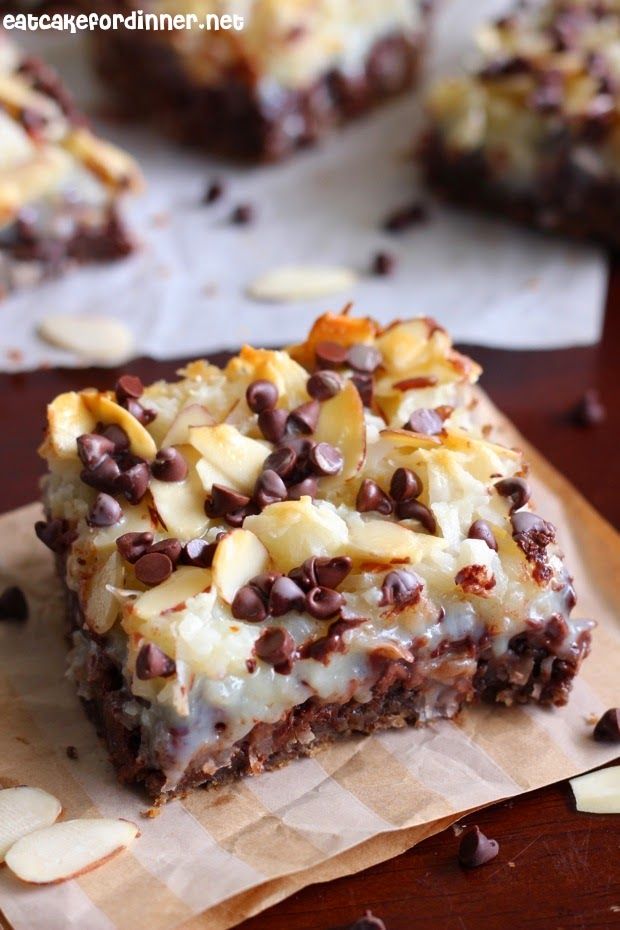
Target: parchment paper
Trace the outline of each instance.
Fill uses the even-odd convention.
[[[97,120],[100,130],[137,156],[144,169],[149,189],[128,208],[129,218],[144,244],[140,253],[126,262],[80,270],[59,281],[11,297],[0,306],[0,368],[15,370],[46,364],[81,365],[84,361],[38,341],[35,322],[52,312],[106,313],[126,321],[135,336],[136,354],[170,359],[243,343],[268,344],[292,342],[328,306],[335,310],[352,298],[360,310],[383,321],[419,314],[434,315],[458,341],[509,348],[546,348],[593,343],[600,337],[607,269],[601,250],[521,230],[508,223],[431,205],[429,222],[395,238],[380,231],[387,214],[420,195],[411,153],[413,140],[421,125],[419,95],[408,96],[334,135],[317,150],[303,154],[282,165],[259,168],[233,168],[169,143],[157,131]],[[326,300],[274,305],[259,304],[245,296],[245,287],[259,274],[289,263],[343,265],[362,274],[354,289]],[[492,13],[505,8],[509,0],[446,0],[440,3],[429,71],[434,74],[457,70],[476,24]],[[83,36],[46,33],[13,35],[54,63],[90,114],[97,112],[105,95],[93,79]],[[399,263],[393,278],[375,278],[366,273],[374,253],[387,248]],[[248,227],[231,226],[228,218],[234,205],[247,202],[255,206],[256,222]],[[227,196],[211,208],[200,204],[209,178],[224,178]]]
[[[140,818],[147,804],[140,793],[118,786],[104,752],[63,673],[65,662],[61,598],[50,555],[35,539],[31,527],[39,512],[36,504],[0,517],[0,586],[16,582],[26,590],[33,615],[25,625],[0,625],[0,785],[27,783],[49,790],[62,800],[65,817],[107,815],[129,817],[140,824],[142,835],[127,854],[78,879],[58,886],[35,888],[20,884],[6,869],[0,870],[0,907],[15,930],[131,930],[148,926],[150,930],[225,930],[305,885],[352,872],[392,856],[446,826],[463,812],[576,774],[614,759],[618,749],[593,742],[591,719],[619,701],[620,617],[620,548],[618,536],[553,468],[522,440],[498,413],[490,410],[505,442],[524,447],[534,471],[533,486],[539,512],[555,524],[579,593],[578,613],[598,620],[592,653],[585,663],[567,707],[550,711],[535,707],[468,709],[459,720],[353,739],[277,771],[211,792],[194,791],[186,800],[170,803],[155,820]],[[77,746],[79,760],[67,759],[66,745]]]

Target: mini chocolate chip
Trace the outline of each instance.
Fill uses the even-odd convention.
[[[97,527],[108,527],[114,525],[119,522],[122,516],[122,508],[116,499],[108,494],[100,492],[97,496],[87,516],[87,522],[90,526]]]
[[[305,478],[288,488],[287,500],[299,500],[305,496],[310,496],[313,500],[316,496],[318,489],[318,480],[314,477],[310,476]]]
[[[511,499],[512,505],[509,512],[513,514],[522,507],[529,501],[531,494],[530,488],[528,483],[525,479],[518,477],[509,477],[496,482],[494,486],[497,491],[500,495]]]
[[[439,434],[443,431],[443,420],[439,414],[433,409],[425,408],[421,408],[413,411],[403,428],[419,434],[431,436]]]
[[[289,577],[295,581],[302,589],[305,592],[318,585],[318,580],[316,574],[316,566],[317,556],[312,556],[305,560],[302,565],[294,568],[289,572]]]
[[[313,398],[319,401],[325,401],[339,393],[343,385],[343,381],[341,377],[337,372],[328,370],[319,370],[312,375],[308,380],[307,387],[308,394]]]
[[[73,542],[77,535],[76,531],[70,528],[68,522],[59,518],[55,518],[48,521],[37,521],[34,525],[35,533],[41,542],[54,552],[58,553],[63,551]]]
[[[23,622],[27,620],[29,615],[29,610],[26,598],[21,588],[17,586],[8,586],[0,595],[0,621],[8,620],[12,621]]]
[[[364,479],[359,489],[356,500],[356,508],[360,513],[376,511],[384,515],[392,514],[393,506],[389,497],[379,486],[373,479]]]
[[[271,410],[275,408],[278,400],[278,390],[276,386],[273,382],[262,379],[253,382],[249,385],[246,391],[246,401],[251,411],[257,414],[267,410]]]
[[[181,542],[175,538],[167,538],[153,544],[149,548],[148,553],[162,553],[168,556],[174,567],[178,563],[183,548]]]
[[[270,454],[265,460],[262,467],[265,471],[269,470],[273,471],[282,478],[285,478],[292,474],[295,468],[297,460],[297,455],[293,448],[289,446],[283,446]]]
[[[160,449],[151,467],[153,477],[160,481],[169,482],[181,482],[188,476],[188,466],[186,461],[182,454],[174,447]]]
[[[309,454],[309,461],[316,474],[320,476],[332,476],[337,474],[342,470],[344,462],[343,455],[337,447],[325,442],[320,442],[313,446]]]
[[[422,583],[416,575],[404,569],[399,569],[389,572],[385,577],[382,584],[382,595],[380,603],[381,606],[386,606],[394,604],[401,606],[405,604],[414,603],[419,599]]]
[[[213,484],[210,497],[205,504],[205,511],[207,515],[212,518],[219,518],[229,513],[244,507],[250,502],[250,498],[234,489],[218,484]]]
[[[296,651],[295,641],[288,631],[279,627],[272,627],[263,631],[255,644],[254,649],[256,656],[274,667],[276,672],[282,674],[289,674],[291,670]]]
[[[373,915],[370,910],[367,910],[364,916],[356,921],[350,926],[349,930],[386,930],[386,925],[381,919]]]
[[[135,564],[134,568],[136,576],[142,583],[149,585],[157,585],[163,582],[172,574],[173,568],[173,564],[170,558],[165,553],[159,552],[147,553],[139,558]]]
[[[92,470],[98,466],[105,456],[109,456],[115,452],[115,445],[111,440],[101,435],[92,433],[79,436],[76,441],[78,457],[85,467]]]
[[[231,223],[238,225],[247,225],[253,222],[255,218],[255,211],[252,205],[247,203],[243,203],[235,207],[231,214],[230,219]]]
[[[68,745],[65,750],[67,758],[74,760],[78,760],[79,757],[77,748],[73,745]]]
[[[278,578],[282,577],[281,573],[273,572],[264,572],[250,579],[249,583],[263,598],[266,602],[268,600],[271,589],[273,585]]]
[[[371,374],[381,365],[382,361],[381,353],[373,346],[362,344],[355,344],[348,350],[347,359],[349,366],[356,371],[365,374]]]
[[[93,468],[87,468],[81,471],[80,476],[81,481],[89,486],[101,491],[112,493],[117,489],[117,483],[121,473],[118,463],[109,455],[104,455],[100,462]]]
[[[130,400],[136,400],[141,397],[144,391],[143,383],[139,377],[127,374],[123,374],[117,381],[115,387],[115,392],[116,398],[119,404],[124,405]]]
[[[255,588],[248,584],[243,586],[236,592],[231,606],[232,614],[236,619],[254,622],[261,622],[267,618],[267,611],[262,596]]]
[[[390,276],[394,271],[396,267],[396,258],[392,253],[384,252],[377,252],[374,256],[371,265],[371,273],[378,276]]]
[[[468,532],[468,538],[480,540],[486,543],[489,548],[495,551],[498,550],[497,542],[489,524],[483,520],[476,520],[471,526]]]
[[[211,205],[221,198],[224,192],[224,183],[218,179],[209,182],[202,199],[203,204],[207,205]]]
[[[320,403],[314,399],[300,405],[290,412],[286,424],[286,431],[288,435],[312,434],[317,426],[320,413]]]
[[[408,468],[400,467],[395,470],[392,476],[390,484],[390,496],[397,502],[408,500],[419,497],[422,492],[423,488],[421,480],[417,474]]]
[[[285,484],[281,477],[273,470],[268,469],[260,474],[256,482],[254,493],[254,499],[258,507],[262,509],[272,504],[286,500],[288,492]]]
[[[428,218],[426,207],[421,202],[414,202],[403,207],[393,212],[384,220],[383,228],[386,232],[393,233],[400,233],[415,225],[425,222]]]
[[[227,512],[224,517],[225,522],[230,526],[234,528],[238,528],[242,526],[244,521],[247,516],[255,515],[261,511],[251,502],[243,507]]]
[[[173,676],[176,671],[176,665],[173,659],[168,656],[154,643],[145,643],[141,647],[136,658],[135,672],[138,679],[143,680],[148,680],[159,677],[167,678]]]
[[[412,519],[418,521],[429,533],[434,534],[436,531],[436,521],[432,512],[428,507],[417,500],[412,499],[397,503],[396,513],[399,520]]]
[[[336,342],[325,340],[317,343],[315,347],[315,357],[318,363],[324,367],[330,369],[342,367],[347,364],[348,348]]]
[[[124,405],[128,411],[141,425],[146,426],[156,418],[156,412],[150,408],[143,406],[139,401],[129,398]]]
[[[356,373],[351,376],[351,380],[355,386],[362,401],[364,407],[370,408],[372,406],[374,395],[374,385],[372,376],[359,373]]]
[[[572,410],[570,416],[572,422],[577,426],[587,428],[597,426],[605,421],[607,414],[606,407],[602,404],[599,393],[596,389],[588,389]]]
[[[620,743],[620,708],[609,708],[602,716],[597,723],[594,729],[593,734],[594,739],[601,742]]]
[[[146,462],[138,462],[125,471],[122,472],[118,479],[117,484],[118,488],[124,495],[128,502],[135,505],[139,503],[144,497],[148,489],[150,477],[150,469]]]
[[[344,598],[341,593],[329,588],[322,586],[316,586],[306,593],[305,604],[306,610],[312,617],[322,620],[332,617],[339,612],[344,603]]]
[[[188,541],[184,546],[181,555],[181,561],[186,564],[196,567],[201,567],[205,568],[211,566],[217,545],[216,542],[209,543],[206,539],[200,538],[196,538]]]
[[[128,450],[130,445],[129,439],[126,432],[121,427],[116,424],[110,424],[96,431],[111,441],[114,445],[114,449],[115,453],[123,452]]]
[[[280,617],[292,610],[303,610],[305,602],[305,596],[303,590],[289,577],[285,576],[281,576],[274,581],[269,593],[268,610],[269,614],[274,617]]]
[[[319,585],[326,588],[336,589],[340,583],[344,580],[351,571],[352,561],[350,557],[345,556],[330,557],[316,557],[314,563],[314,574]]]
[[[144,555],[153,542],[153,533],[149,532],[129,532],[119,536],[116,540],[116,545],[121,557],[130,563],[134,563],[143,555]]]
[[[496,840],[490,839],[485,836],[476,825],[462,837],[459,846],[458,856],[460,864],[467,868],[473,868],[481,866],[487,863],[497,856],[499,849],[499,845]]]
[[[258,414],[258,426],[265,438],[269,441],[275,443],[279,442],[284,436],[288,418],[288,411],[282,408],[277,408],[270,410],[266,410]]]

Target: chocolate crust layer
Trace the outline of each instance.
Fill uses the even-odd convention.
[[[364,113],[385,100],[402,92],[414,84],[423,56],[425,43],[423,34],[414,39],[398,33],[376,40],[366,57],[363,70],[355,76],[339,70],[331,70],[306,88],[295,90],[281,90],[271,98],[261,97],[252,75],[232,70],[218,86],[202,86],[192,82],[175,53],[154,34],[117,31],[94,36],[95,64],[101,76],[113,91],[120,111],[127,117],[150,116],[171,135],[190,145],[249,161],[277,161],[300,149],[314,144],[332,128]]]

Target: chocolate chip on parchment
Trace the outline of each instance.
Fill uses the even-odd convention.
[[[115,392],[116,398],[119,404],[124,405],[130,400],[136,400],[140,398],[144,391],[143,383],[139,377],[128,374],[123,374],[117,381],[115,387]]]
[[[343,381],[341,377],[337,372],[328,370],[319,370],[312,375],[308,380],[307,387],[308,394],[313,398],[320,401],[325,401],[339,393],[343,385]]]
[[[315,557],[314,564],[314,573],[319,586],[334,589],[347,577],[351,570],[352,564],[351,558],[347,556],[337,556],[332,558],[326,557]]]
[[[570,412],[570,420],[577,426],[585,428],[590,428],[599,425],[605,421],[607,414],[606,408],[601,401],[599,393],[596,389],[588,389]]]
[[[135,672],[138,679],[143,680],[148,680],[159,677],[165,678],[172,677],[176,671],[176,665],[173,659],[168,656],[154,643],[145,643],[141,647],[136,658]]]
[[[243,203],[235,207],[232,212],[230,218],[231,223],[238,225],[247,225],[253,222],[255,218],[255,209],[250,203]]]
[[[358,919],[355,923],[350,926],[349,930],[386,930],[386,925],[381,919],[373,915],[370,910],[367,910],[364,916]]]
[[[383,230],[390,233],[399,233],[405,231],[415,225],[423,223],[428,219],[428,214],[425,206],[419,202],[414,202],[392,212],[383,222]]]
[[[360,513],[376,511],[384,515],[392,514],[393,504],[389,497],[373,479],[364,479],[361,484],[356,499],[356,508]]]
[[[181,555],[181,561],[185,564],[196,567],[210,567],[217,547],[217,542],[209,542],[205,539],[201,538],[196,538],[188,541],[184,546]]]
[[[285,576],[281,576],[274,581],[270,589],[268,605],[268,611],[271,616],[276,617],[282,616],[292,610],[303,610],[305,603],[305,596],[304,591],[289,577]]]
[[[468,539],[474,539],[483,541],[492,550],[497,551],[498,549],[497,542],[489,524],[483,520],[475,520],[469,528],[468,535]]]
[[[281,477],[274,470],[268,469],[260,474],[256,482],[254,493],[254,499],[256,503],[261,509],[273,504],[286,500],[288,493],[287,487]]]
[[[310,496],[313,500],[316,496],[318,489],[318,483],[317,478],[311,476],[303,479],[293,485],[289,486],[287,497],[288,500],[299,500],[304,496]]]
[[[412,413],[403,428],[422,435],[434,436],[440,434],[443,430],[443,420],[437,411],[431,408],[420,408],[412,412]]]
[[[206,205],[211,205],[220,199],[223,195],[225,187],[222,181],[218,179],[216,179],[209,182],[202,198],[202,203]]]
[[[205,509],[206,515],[212,518],[218,518],[244,507],[250,503],[250,497],[239,492],[234,489],[218,484],[213,484],[210,497],[205,504]]]
[[[415,603],[419,600],[422,584],[418,576],[404,569],[399,569],[389,572],[384,578],[381,589],[382,593],[380,604],[382,606],[395,605],[399,606]]]
[[[531,494],[530,488],[528,482],[523,478],[515,476],[502,479],[496,482],[494,486],[497,491],[500,495],[511,499],[512,505],[509,511],[511,515],[524,506],[529,501]]]
[[[282,674],[289,674],[292,668],[296,650],[295,641],[287,630],[277,627],[273,627],[263,631],[255,643],[254,650],[256,656],[274,667],[276,672]]]
[[[331,618],[336,615],[344,604],[344,598],[341,593],[329,588],[321,586],[316,586],[307,592],[305,600],[306,611],[313,617],[320,620]]]
[[[275,450],[265,460],[262,467],[265,471],[269,470],[273,471],[282,478],[286,478],[292,474],[295,468],[297,460],[297,455],[295,451],[291,446],[287,445]]]
[[[78,457],[84,466],[90,470],[95,469],[102,461],[107,456],[111,456],[115,451],[115,445],[112,440],[98,434],[91,433],[79,436],[76,441]]]
[[[138,462],[129,468],[121,473],[117,481],[117,486],[130,504],[138,504],[144,497],[147,491],[151,474],[149,467],[146,462]]]
[[[314,399],[300,405],[290,412],[286,424],[286,432],[291,435],[305,435],[312,434],[317,426],[320,413],[320,403]]]
[[[145,584],[154,586],[162,583],[172,574],[173,568],[173,564],[169,556],[162,552],[155,552],[151,553],[147,552],[136,561],[134,568],[137,579]]]
[[[272,410],[276,406],[279,396],[277,386],[272,382],[264,379],[260,379],[250,383],[246,391],[246,401],[251,411],[257,414],[267,410]]]
[[[342,470],[344,462],[343,455],[337,447],[325,442],[319,442],[311,448],[308,458],[311,466],[315,473],[320,476],[332,476],[337,474]]]
[[[8,620],[11,621],[23,622],[27,620],[29,615],[29,610],[26,598],[22,590],[19,586],[14,585],[6,588],[0,595],[0,621]]]
[[[381,365],[382,361],[381,353],[373,346],[361,343],[352,346],[348,351],[347,356],[348,365],[354,370],[363,374],[372,374]]]
[[[122,516],[122,510],[121,506],[115,498],[106,493],[100,492],[97,496],[87,515],[87,523],[93,527],[108,527],[114,525],[119,522]]]
[[[330,369],[342,367],[347,364],[348,352],[348,348],[339,343],[327,340],[324,340],[317,343],[315,347],[315,356],[318,363],[325,368]]]
[[[77,748],[73,745],[68,745],[65,750],[67,758],[74,760],[78,760],[79,757]]]
[[[351,380],[355,386],[362,401],[364,407],[370,408],[372,406],[374,395],[374,385],[372,375],[359,373],[355,373],[351,376]]]
[[[620,708],[609,708],[602,716],[597,723],[594,729],[593,734],[594,739],[601,742],[620,743]]]
[[[403,467],[399,467],[393,473],[390,484],[390,496],[397,502],[417,498],[421,493],[423,489],[421,480],[417,474],[408,468]]]
[[[160,481],[169,482],[179,482],[186,479],[188,472],[188,466],[186,461],[182,454],[174,447],[170,447],[159,450],[151,467],[153,477]]]
[[[426,505],[414,499],[399,502],[396,507],[396,513],[399,520],[413,519],[417,521],[431,534],[436,533],[436,520],[432,512]]]
[[[462,836],[459,846],[458,857],[461,866],[468,868],[473,868],[481,866],[487,863],[497,856],[499,849],[499,845],[496,840],[487,838],[476,825]]]
[[[276,444],[283,438],[285,432],[288,418],[288,411],[282,408],[277,408],[262,411],[258,416],[258,425],[265,439]]]
[[[394,272],[397,263],[395,257],[392,253],[381,251],[374,254],[371,264],[371,273],[378,276],[389,276]]]
[[[151,545],[148,550],[148,553],[162,553],[168,557],[174,566],[179,562],[183,547],[181,542],[175,538],[167,538]]]
[[[141,556],[145,554],[153,542],[153,533],[149,532],[129,532],[119,536],[116,540],[116,545],[121,557],[131,564],[135,563]]]
[[[259,591],[249,584],[240,588],[235,595],[231,607],[232,614],[236,619],[252,622],[261,622],[267,618],[267,612],[263,598]]]

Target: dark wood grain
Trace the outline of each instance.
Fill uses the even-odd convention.
[[[501,843],[500,856],[487,867],[467,873],[458,867],[455,855],[458,842],[451,828],[402,855],[352,877],[308,888],[246,923],[239,930],[324,930],[346,927],[368,907],[385,920],[389,930],[607,930],[620,926],[620,818],[576,814],[567,784],[563,783],[485,810],[466,822],[475,822]],[[466,347],[484,367],[483,387],[531,442],[545,454],[616,528],[620,525],[620,266],[612,271],[603,342],[599,346],[558,351],[512,352]],[[0,406],[2,473],[0,512],[29,502],[37,496],[37,481],[43,470],[33,451],[42,436],[45,403],[59,392],[89,385],[109,387],[118,372],[93,369],[87,372],[58,370],[0,377]],[[605,425],[581,430],[570,423],[568,412],[586,389],[597,386],[609,413]],[[172,376],[178,364],[139,359],[130,368],[146,380]]]

